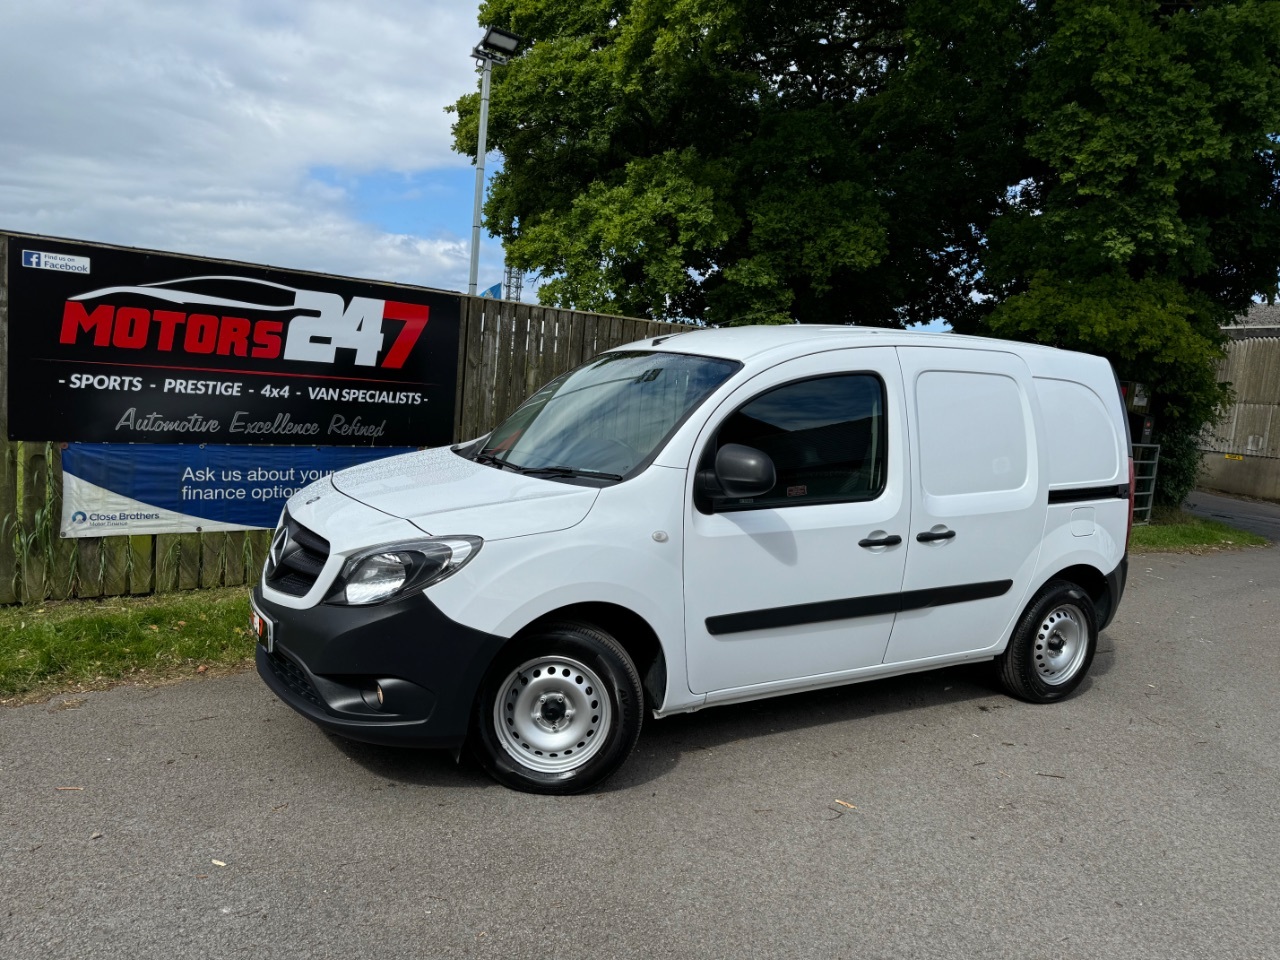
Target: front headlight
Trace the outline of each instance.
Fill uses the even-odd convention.
[[[452,536],[412,542],[386,545],[357,554],[348,560],[325,602],[344,605],[368,605],[382,602],[413,590],[420,590],[449,576],[468,562],[479,550],[483,542],[480,538],[469,536]]]

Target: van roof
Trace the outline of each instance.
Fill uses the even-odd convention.
[[[899,346],[903,345],[961,347],[984,349],[1013,348],[1013,352],[1040,351],[1057,351],[1051,347],[942,332],[909,331],[850,325],[790,324],[691,329],[661,335],[614,348],[618,350],[652,349],[745,361],[770,353],[801,355],[812,351],[863,346]]]

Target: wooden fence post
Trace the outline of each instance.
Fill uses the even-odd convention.
[[[183,590],[197,589],[200,585],[200,572],[202,547],[200,534],[179,534],[180,546],[178,565],[178,589]]]
[[[109,536],[101,538],[101,547],[103,558],[102,595],[111,597],[128,595],[128,584],[130,559],[129,538],[124,536]]]
[[[47,545],[50,553],[48,583],[49,596],[53,599],[65,599],[76,595],[78,576],[78,553],[75,540],[61,537],[63,479],[62,462],[62,444],[46,444],[46,451],[49,467],[46,508],[50,515],[46,518],[49,534]]]
[[[223,585],[223,564],[226,543],[225,534],[220,532],[214,533],[201,533],[201,555],[200,578],[199,587],[204,588],[215,588]]]
[[[75,542],[77,554],[77,575],[76,596],[83,598],[94,598],[102,596],[102,588],[105,561],[102,538],[95,537],[91,538],[78,538]]]
[[[135,535],[127,537],[129,546],[128,583],[128,591],[132,594],[147,594],[155,592],[155,563],[154,559],[155,537],[150,535]]]
[[[181,542],[179,535],[173,534],[164,534],[155,536],[154,556],[155,570],[155,589],[157,593],[169,593],[177,590],[179,577],[178,573]]]
[[[47,529],[46,497],[48,484],[48,467],[44,444],[36,442],[22,442],[19,457],[21,492],[19,562],[22,569],[20,594],[23,602],[38,601],[45,598],[48,561],[41,544]]]
[[[223,552],[224,586],[237,586],[245,583],[245,564],[244,559],[246,534],[243,530],[226,533]]]

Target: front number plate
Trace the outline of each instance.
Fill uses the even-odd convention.
[[[268,653],[273,652],[274,646],[274,622],[259,610],[251,599],[251,627],[259,643],[263,645]]]

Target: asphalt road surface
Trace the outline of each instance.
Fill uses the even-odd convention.
[[[722,957],[973,958],[1280,958],[1280,749],[1274,705],[1280,692],[1280,547],[1211,555],[1134,557],[1128,593],[1081,693],[1061,705],[1030,707],[997,694],[975,667],[925,674],[650,722],[630,763],[600,793],[574,798],[535,798],[493,786],[475,766],[437,753],[401,752],[332,740],[275,700],[253,673],[157,688],[129,688],[0,711],[0,958],[362,957],[614,958]]]
[[[1188,498],[1185,505],[1187,510],[1197,515],[1219,520],[1268,538],[1273,541],[1280,541],[1280,505],[1272,502],[1234,497],[1202,491],[1194,491]]]

